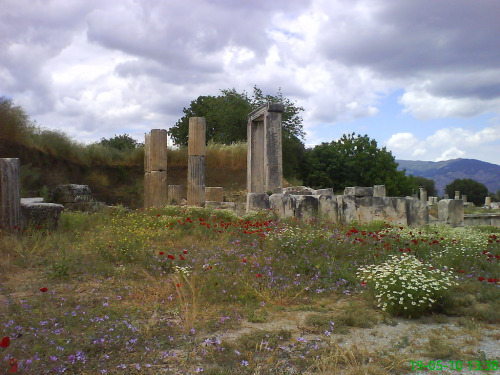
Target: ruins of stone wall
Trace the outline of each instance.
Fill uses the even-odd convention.
[[[144,208],[155,207],[162,207],[168,203],[167,162],[167,131],[164,129],[153,129],[150,133],[145,135],[145,144],[144,165],[145,169],[144,182]]]
[[[203,206],[205,202],[205,167],[206,145],[206,123],[204,118],[200,117],[189,117],[189,123],[188,146],[188,164],[187,197],[187,204],[190,205]]]
[[[17,158],[0,158],[0,165],[0,229],[6,229],[10,230],[20,226],[20,160]]]
[[[459,199],[441,199],[438,204],[438,221],[448,224],[452,226],[463,226],[464,222],[464,202]]]
[[[354,222],[368,223],[374,220],[379,220],[401,225],[418,226],[428,224],[429,218],[427,204],[416,198],[405,198],[374,196],[375,192],[380,195],[380,190],[369,187],[351,187],[345,189],[344,195],[322,194],[301,194],[297,195],[289,194],[293,189],[288,189],[285,194],[278,194],[252,193],[247,195],[247,211],[263,209],[271,209],[282,217],[294,217],[302,219],[322,218],[333,222],[346,224]]]

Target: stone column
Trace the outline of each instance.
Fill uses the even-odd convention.
[[[455,191],[455,198],[453,199],[459,200],[460,198],[460,192],[459,191]]]
[[[168,191],[167,174],[167,131],[164,129],[153,129],[150,133],[145,135],[145,145],[144,164],[145,168],[144,187],[144,208],[155,207],[161,207],[167,204]]]
[[[427,203],[427,193],[425,189],[425,188],[420,187],[422,188],[419,188],[420,194],[420,201],[423,203]]]
[[[206,145],[205,143],[206,125],[205,119],[201,117],[189,117],[189,124],[188,147],[188,170],[187,193],[187,204],[192,205],[203,206],[205,202],[205,167]]]
[[[467,203],[467,195],[462,194],[462,199],[464,203]]]
[[[170,204],[177,205],[181,205],[182,194],[181,191],[181,186],[179,185],[169,185],[168,188],[168,203]]]
[[[488,207],[491,205],[491,197],[487,196],[489,197],[485,197],[485,206]]]
[[[1,158],[0,161],[0,218],[0,228],[3,229],[10,230],[20,226],[20,159],[16,158]]]

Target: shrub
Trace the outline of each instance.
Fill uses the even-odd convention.
[[[395,315],[410,317],[418,317],[430,311],[443,296],[448,287],[456,284],[449,275],[420,261],[411,254],[399,256],[392,255],[388,261],[378,265],[371,265],[364,267],[359,267],[357,274],[360,279],[369,286],[374,293],[377,304],[383,310]]]

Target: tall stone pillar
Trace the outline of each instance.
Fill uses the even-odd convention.
[[[144,185],[144,208],[155,207],[162,207],[168,203],[167,162],[167,131],[164,129],[152,129],[150,133],[145,135],[145,149],[144,164],[145,168]]]
[[[458,200],[460,199],[460,191],[455,191],[455,198],[453,199]]]
[[[462,199],[464,203],[467,203],[467,195],[462,194]]]
[[[249,118],[247,130],[247,193],[282,193],[282,179],[283,175],[282,160],[282,133],[281,124],[284,107],[282,103],[268,103],[249,113]]]
[[[427,203],[427,194],[426,189],[421,187],[420,189],[419,187],[420,195],[420,201],[425,204]]]
[[[189,117],[189,124],[188,147],[188,170],[187,193],[187,204],[190,205],[203,206],[205,202],[205,166],[206,146],[205,142],[206,138],[206,122],[204,118],[200,117]]]
[[[3,229],[9,230],[20,226],[20,159],[16,158],[0,158],[0,165],[0,228]]]
[[[490,207],[491,203],[491,197],[487,196],[489,197],[485,197],[485,205],[486,207]]]

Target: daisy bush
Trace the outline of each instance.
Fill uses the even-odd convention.
[[[357,275],[373,292],[378,306],[391,314],[410,317],[419,317],[432,309],[450,286],[457,284],[450,275],[418,260],[415,256],[408,254],[402,255],[391,255],[386,262],[376,265],[370,265],[358,268]]]

